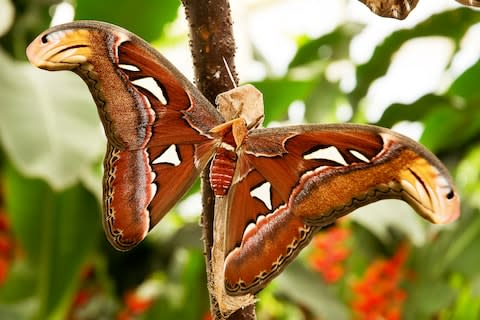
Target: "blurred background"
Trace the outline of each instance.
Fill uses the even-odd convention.
[[[298,123],[358,122],[390,127],[419,141],[439,156],[451,170],[462,198],[462,215],[460,220],[448,226],[437,226],[426,223],[400,201],[383,201],[360,209],[319,234],[286,271],[258,295],[258,319],[480,319],[480,216],[480,88],[480,12],[460,5],[452,0],[423,0],[405,21],[377,17],[357,0],[248,0],[231,2],[238,51],[237,66],[241,81],[252,83],[264,93],[266,122],[270,126]],[[192,73],[186,21],[178,0],[148,1],[112,1],[0,0],[0,319],[209,319],[205,272],[198,220],[201,208],[198,183],[158,225],[141,245],[126,253],[115,252],[106,241],[101,226],[100,213],[101,181],[105,139],[91,96],[81,79],[69,72],[50,73],[36,69],[26,62],[25,48],[36,35],[51,25],[76,19],[102,20],[117,24],[143,37],[164,54],[190,78]]]

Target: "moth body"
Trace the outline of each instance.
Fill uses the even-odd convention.
[[[104,163],[103,222],[106,235],[114,247],[120,250],[128,250],[140,242],[147,234],[180,199],[211,160],[210,183],[216,196],[212,268],[217,277],[213,280],[222,313],[228,314],[253,301],[253,296],[285,268],[309,242],[314,232],[362,206],[381,199],[399,199],[407,202],[424,218],[437,224],[454,221],[460,215],[460,199],[447,169],[433,154],[414,141],[390,130],[374,126],[354,124],[325,124],[262,128],[263,114],[262,94],[250,84],[221,94],[217,99],[218,111],[171,63],[144,41],[126,30],[101,22],[83,21],[57,26],[38,36],[26,50],[31,63],[46,70],[71,70],[80,75],[86,82],[96,103],[107,139],[107,150]],[[417,0],[404,0],[395,13],[413,9]],[[379,1],[364,0],[368,5]]]

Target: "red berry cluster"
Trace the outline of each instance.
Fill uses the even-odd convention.
[[[132,320],[136,319],[141,315],[147,311],[152,305],[154,301],[154,298],[150,296],[144,296],[139,294],[138,290],[133,290],[127,292],[124,296],[123,300],[124,306],[117,316],[117,320]]]
[[[72,320],[77,319],[82,319],[86,316],[84,315],[89,313],[88,309],[90,304],[94,303],[95,299],[102,294],[102,290],[98,283],[98,281],[94,267],[90,264],[86,264],[81,271],[79,278],[80,281],[79,288],[75,294],[71,305],[69,311],[67,318]],[[89,310],[93,313],[98,310]]]
[[[0,285],[4,283],[7,277],[9,269],[15,253],[15,247],[13,238],[10,231],[10,225],[8,217],[4,210],[0,208]]]
[[[347,243],[351,234],[350,230],[343,226],[340,225],[332,227],[326,231],[319,234],[312,241],[314,249],[309,258],[309,264],[315,271],[319,272],[326,283],[334,283],[341,279],[345,272],[344,261],[347,259],[351,252]]]
[[[352,308],[355,313],[356,319],[369,320],[375,320],[379,319],[390,320],[398,320],[402,318],[402,310],[403,304],[407,296],[406,291],[401,288],[402,282],[406,280],[407,273],[405,267],[409,252],[409,247],[406,245],[401,245],[389,260],[383,259],[376,260],[368,267],[363,278],[353,284],[352,289],[354,294],[354,298],[352,302]]]

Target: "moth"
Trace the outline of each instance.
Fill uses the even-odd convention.
[[[261,93],[250,84],[222,94],[217,98],[218,110],[167,60],[142,39],[119,27],[100,22],[80,21],[53,27],[37,37],[26,50],[31,64],[46,70],[72,70],[85,81],[96,103],[108,142],[104,165],[103,194],[103,225],[109,241],[118,250],[127,250],[138,244],[190,187],[201,171],[209,164],[209,180],[216,198],[214,237],[214,269],[218,276],[217,282],[226,297],[249,297],[259,291],[292,260],[309,241],[316,231],[359,207],[378,200],[390,198],[405,200],[424,218],[435,223],[445,223],[455,220],[460,214],[459,198],[448,171],[433,154],[416,142],[390,130],[370,125],[344,124],[300,125],[277,128],[262,128],[263,106]],[[223,308],[227,314],[239,306],[227,306]]]
[[[380,16],[385,17],[393,18],[401,20],[405,19],[416,6],[419,0],[359,0],[367,6],[371,11]],[[455,0],[464,5],[478,7],[480,7],[480,0]]]

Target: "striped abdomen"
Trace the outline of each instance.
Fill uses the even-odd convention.
[[[236,154],[233,150],[229,150],[224,147],[219,147],[212,161],[210,169],[210,183],[216,197],[217,196],[225,196],[228,192],[229,189],[232,182],[236,164]]]

